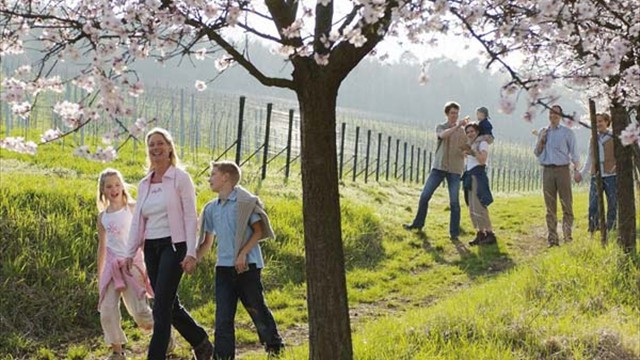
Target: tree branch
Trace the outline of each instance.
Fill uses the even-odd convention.
[[[201,23],[196,22],[195,20],[187,19],[186,23],[197,28],[200,27],[207,37],[222,48],[236,61],[263,85],[276,87],[287,88],[294,90],[295,88],[293,81],[288,79],[269,77],[265,75],[252,63],[248,60],[239,52],[235,48],[235,47],[225,40],[221,35],[217,33],[215,29],[208,27]]]

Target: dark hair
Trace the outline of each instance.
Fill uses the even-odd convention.
[[[466,133],[467,128],[472,127],[478,134],[480,130],[480,126],[477,123],[473,122],[471,123],[469,123],[464,127]]]
[[[453,108],[460,110],[460,105],[457,103],[453,101],[450,101],[446,103],[444,107],[444,113],[448,115],[449,111]]]
[[[557,111],[553,109],[556,108],[559,110],[559,115],[565,114],[564,113],[563,109],[559,104],[555,104],[550,107],[550,111]]]

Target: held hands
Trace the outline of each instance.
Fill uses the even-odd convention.
[[[582,176],[580,172],[579,171],[575,171],[574,174],[574,180],[576,183],[580,183],[582,179]]]
[[[192,256],[188,255],[185,257],[181,263],[181,265],[185,273],[189,274],[193,273],[196,267],[197,263],[197,259]]]

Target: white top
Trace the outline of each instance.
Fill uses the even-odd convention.
[[[131,211],[129,211],[128,206],[125,206],[121,209],[110,213],[106,211],[103,212],[101,218],[101,222],[106,232],[106,246],[115,254],[119,257],[126,257],[126,244],[130,226],[131,225],[132,215]]]
[[[470,155],[466,155],[466,170],[470,170],[479,165],[481,165],[480,164],[476,157]],[[489,145],[486,141],[482,141],[478,146],[477,152],[484,151],[488,152],[487,153],[487,160],[485,163],[489,162],[488,161],[488,153]]]
[[[151,186],[148,194],[142,205],[142,215],[146,222],[146,226],[145,239],[157,239],[171,236],[166,201],[166,197],[162,189],[161,183],[151,184]]]

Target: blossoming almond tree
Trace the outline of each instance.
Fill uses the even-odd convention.
[[[68,128],[64,131],[52,130],[43,135],[46,142],[78,129],[91,121],[112,121],[117,132],[125,129],[133,134],[140,128],[126,129],[118,120],[133,113],[125,104],[125,96],[138,96],[143,90],[142,81],[129,67],[135,60],[149,58],[164,62],[175,56],[191,56],[196,60],[206,60],[222,49],[226,53],[215,60],[212,74],[234,64],[241,66],[264,85],[291,89],[297,94],[301,117],[301,151],[307,291],[311,359],[352,359],[352,351],[347,299],[338,188],[336,140],[336,99],[340,85],[354,67],[389,33],[410,38],[418,32],[440,27],[440,18],[446,14],[445,1],[369,0],[345,1],[269,0],[263,1],[227,0],[0,0],[1,56],[21,56],[27,46],[40,52],[39,60],[32,69],[22,68],[2,82],[2,100],[10,103],[15,114],[28,117],[34,96],[43,91],[60,91],[68,81],[85,91],[85,97],[76,103],[64,102],[55,105],[54,110]],[[252,62],[243,42],[244,38],[255,38],[272,43],[275,51],[292,64],[293,72],[287,77],[271,76]],[[81,70],[65,79],[55,74],[54,68],[62,61],[81,65]],[[35,151],[35,144],[15,139],[5,139],[2,145],[20,151]],[[204,91],[208,81],[199,80],[194,87]],[[109,149],[97,152],[101,157],[114,152]],[[88,149],[80,148],[78,154],[86,154]]]
[[[488,0],[470,1],[449,1],[450,12],[457,18],[452,23],[461,24],[464,32],[479,42],[490,57],[490,64],[496,64],[511,75],[511,82],[503,87],[502,100],[503,111],[509,113],[513,111],[516,98],[524,94],[531,106],[523,117],[529,121],[534,114],[536,105],[548,106],[558,99],[551,91],[551,84],[559,81],[580,91],[610,108],[615,138],[615,153],[618,177],[619,241],[626,250],[634,251],[636,238],[636,215],[633,178],[633,152],[640,156],[640,125],[629,114],[640,112],[640,15],[638,0],[618,0],[614,1],[588,0],[557,1],[549,0],[527,0],[505,1]]]

